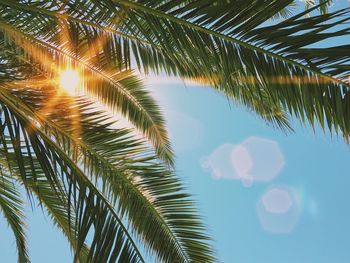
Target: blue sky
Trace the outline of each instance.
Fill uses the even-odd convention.
[[[201,213],[212,237],[219,257],[222,262],[249,263],[265,262],[274,263],[327,263],[331,262],[344,263],[350,262],[350,208],[349,203],[350,175],[349,170],[350,148],[339,138],[334,138],[318,129],[314,133],[310,127],[301,127],[296,121],[294,124],[295,132],[287,135],[279,130],[265,124],[262,120],[239,105],[229,104],[226,98],[207,87],[185,84],[176,79],[163,77],[157,80],[152,78],[146,82],[164,110],[177,157],[177,172],[184,180],[198,202]],[[68,244],[61,233],[53,228],[49,219],[43,216],[39,208],[35,208],[33,212],[28,207],[28,223],[30,254],[33,262],[71,262],[71,257]],[[0,230],[1,262],[16,262],[15,242],[5,222],[0,220]],[[347,4],[344,0],[337,2],[338,7]]]
[[[229,105],[226,98],[205,87],[183,87],[179,84],[155,87],[161,98],[165,107],[172,113],[167,116],[182,116],[184,121],[170,117],[170,127],[175,150],[182,152],[177,155],[177,171],[188,182],[190,190],[199,202],[201,210],[209,227],[211,235],[215,238],[215,244],[222,262],[252,263],[259,262],[279,263],[306,262],[310,263],[335,262],[350,262],[350,252],[348,248],[350,228],[350,208],[347,202],[350,180],[348,171],[349,147],[340,139],[332,138],[318,130],[314,134],[310,127],[301,127],[296,122],[295,133],[286,135],[279,130],[268,126],[258,118],[241,107]],[[239,145],[243,142],[242,147],[249,148],[253,166],[252,171],[257,179],[260,171],[254,169],[254,162],[265,171],[280,172],[269,181],[261,181],[245,184],[234,178],[235,168],[227,169],[227,151],[220,151],[220,146],[227,144]],[[203,161],[219,148],[221,162],[214,160],[214,167],[227,173],[218,179],[207,169],[203,168]],[[277,144],[285,163],[281,169],[275,169],[281,166],[281,156],[273,158]],[[197,123],[188,129],[186,125],[190,119]],[[268,210],[260,211],[263,199]],[[261,151],[261,146],[265,147],[266,151]],[[259,159],[266,160],[262,165]]]

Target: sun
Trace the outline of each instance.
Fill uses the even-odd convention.
[[[70,69],[66,69],[61,72],[59,78],[60,88],[61,88],[66,92],[71,95],[75,95],[78,87],[80,83],[80,77],[78,71]]]

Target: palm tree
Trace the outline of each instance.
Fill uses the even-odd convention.
[[[302,122],[319,123],[324,128],[348,138],[350,129],[349,84],[349,45],[330,46],[331,40],[348,34],[349,9],[325,13],[327,1],[304,11],[296,12],[289,10],[294,0],[230,0],[226,1],[126,0],[0,0],[0,145],[0,207],[16,238],[19,262],[29,262],[25,234],[25,220],[23,211],[22,186],[31,201],[35,198],[47,210],[55,224],[64,232],[72,247],[75,262],[144,262],[140,247],[161,262],[212,262],[216,260],[209,238],[191,199],[174,173],[174,159],[162,114],[156,103],[132,70],[134,64],[142,72],[165,73],[206,83],[229,98],[246,106],[267,122],[286,130],[292,129],[288,119],[294,115]],[[80,86],[83,90],[80,96],[68,96],[60,87],[59,76],[71,69],[81,76]],[[144,139],[135,138],[131,129],[117,128],[112,113],[122,114],[144,135]],[[110,107],[107,111],[97,105],[96,100]],[[314,12],[319,7],[323,10],[320,15]],[[314,46],[321,41],[322,47]]]

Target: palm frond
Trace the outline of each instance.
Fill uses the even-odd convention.
[[[213,262],[213,253],[209,244],[209,239],[204,233],[204,229],[188,195],[183,191],[183,187],[174,174],[157,161],[155,156],[150,152],[144,150],[148,148],[142,141],[136,141],[129,136],[127,131],[112,129],[113,122],[108,121],[107,116],[91,108],[91,104],[82,98],[78,98],[74,101],[66,97],[58,97],[59,104],[54,106],[52,110],[44,114],[39,110],[45,107],[49,97],[54,97],[54,89],[31,90],[17,87],[13,91],[15,95],[14,99],[17,110],[25,112],[24,116],[34,118],[45,132],[45,136],[54,140],[56,144],[68,154],[73,162],[79,163],[83,172],[96,182],[100,182],[103,196],[113,204],[116,204],[121,217],[126,217],[134,233],[159,260],[166,262],[174,260],[180,262]],[[77,108],[79,112],[79,125],[74,125],[72,112],[76,113]],[[76,133],[76,129],[80,130],[81,140],[71,135]],[[22,101],[34,108],[34,112],[24,105]],[[93,244],[90,249],[97,253]],[[11,105],[8,100],[5,105]],[[12,95],[6,94],[7,99]]]
[[[11,140],[10,136],[4,136],[1,142],[2,145],[6,145],[6,152],[3,148],[0,152],[1,163],[3,168],[7,170],[11,174],[11,178],[17,180],[18,184],[23,184],[30,198],[35,195],[39,203],[47,212],[51,217],[52,220],[59,228],[68,239],[74,251],[77,243],[74,233],[75,233],[75,212],[72,208],[68,213],[69,206],[67,203],[68,198],[66,194],[49,182],[41,168],[40,164],[34,155],[29,157],[24,156],[25,171],[31,171],[35,170],[35,173],[26,173],[24,180],[18,162],[11,144]],[[82,262],[86,262],[87,256],[89,252],[88,246],[84,244],[79,260]],[[26,145],[23,140],[20,145]]]
[[[169,65],[166,60],[161,58],[172,51],[172,65],[171,72],[186,77],[206,76],[217,89],[235,99],[239,98],[248,105],[253,101],[246,101],[241,94],[250,93],[264,101],[269,100],[268,105],[277,105],[284,111],[297,117],[302,122],[309,121],[313,126],[317,121],[324,128],[328,126],[330,131],[341,131],[344,138],[348,141],[350,124],[348,116],[349,100],[347,95],[349,85],[346,78],[349,74],[349,57],[345,46],[335,47],[309,48],[314,44],[322,40],[328,40],[348,34],[349,9],[340,10],[329,14],[304,17],[318,6],[304,12],[272,26],[264,26],[263,22],[267,20],[257,15],[256,20],[247,16],[241,20],[237,20],[234,12],[230,18],[226,16],[229,26],[219,27],[223,24],[219,21],[213,22],[209,19],[211,12],[216,12],[214,5],[208,13],[207,19],[203,19],[204,15],[198,16],[195,12],[191,15],[186,12],[178,12],[176,8],[165,11],[159,7],[151,7],[147,5],[123,0],[118,3],[125,8],[129,18],[125,23],[128,29],[127,33],[132,33],[142,39],[146,39],[162,47],[164,53],[152,51],[143,62],[143,66],[169,69]],[[192,9],[202,9],[199,0]],[[291,1],[277,1],[287,5]],[[180,37],[176,32],[183,32],[184,37]],[[147,63],[154,56],[157,60]],[[232,10],[234,5],[225,7]],[[257,1],[257,7],[262,3]],[[281,9],[275,8],[276,12]]]
[[[335,47],[311,48],[313,44],[349,34],[347,24],[349,13],[348,9],[315,16],[312,12],[322,6],[315,6],[306,11],[276,23],[272,26],[267,26],[265,22],[292,4],[291,0],[253,1],[243,4],[239,1],[209,3],[205,1],[146,1],[134,2],[125,0],[121,1],[109,1],[105,0],[88,3],[67,1],[63,6],[40,4],[17,4],[12,7],[32,17],[40,16],[51,21],[71,21],[80,25],[111,34],[122,44],[115,44],[128,52],[122,54],[123,61],[130,61],[130,57],[134,56],[139,68],[146,72],[152,70],[156,72],[163,71],[186,78],[200,78],[204,76],[217,90],[257,111],[262,117],[286,128],[287,115],[296,115],[301,122],[307,121],[313,125],[318,122],[323,127],[336,132],[340,130],[346,139],[349,135],[349,122],[346,114],[348,101],[346,95],[348,88],[346,78],[349,73],[347,46]],[[259,99],[268,105],[278,105],[267,112],[258,104]],[[254,95],[242,96],[248,92]]]
[[[73,39],[69,39],[66,44],[59,40],[54,41],[58,36],[54,36],[52,40],[50,33],[44,41],[41,37],[37,37],[23,33],[16,28],[4,22],[0,22],[0,28],[6,36],[4,39],[9,38],[22,48],[22,52],[17,52],[18,56],[29,57],[41,66],[42,70],[45,70],[49,77],[53,78],[59,74],[57,67],[53,66],[58,64],[68,68],[70,64],[78,68],[85,80],[83,86],[90,95],[93,95],[109,106],[126,117],[136,127],[141,130],[155,147],[160,158],[172,165],[173,165],[173,154],[165,126],[165,122],[159,108],[154,100],[144,88],[141,82],[129,71],[123,70],[118,67],[124,67],[119,55],[114,49],[116,43],[110,40],[111,36],[107,34],[101,36],[100,33],[92,31],[87,28],[81,28],[89,39],[81,39],[79,47],[72,46]],[[78,29],[72,25],[67,30],[69,35]],[[70,50],[85,52],[90,56],[82,56]],[[99,41],[102,42],[100,47],[96,47]],[[77,31],[79,35],[82,32]],[[73,35],[72,37],[81,37]],[[102,48],[103,53],[100,52]]]
[[[114,209],[104,196],[94,185],[90,180],[71,159],[52,139],[48,137],[33,124],[23,113],[18,110],[14,112],[10,110],[6,106],[2,105],[2,109],[4,113],[6,128],[9,132],[11,139],[11,144],[14,149],[16,160],[23,181],[25,186],[27,174],[36,174],[35,166],[31,165],[32,170],[24,170],[26,164],[24,157],[30,158],[31,156],[35,156],[44,172],[47,179],[50,184],[55,186],[62,185],[60,190],[65,192],[68,196],[66,203],[70,205],[68,212],[70,215],[70,209],[75,209],[75,228],[76,232],[71,234],[75,235],[76,244],[74,244],[75,254],[75,260],[81,257],[82,250],[85,251],[85,247],[84,243],[89,232],[93,228],[92,240],[93,248],[92,246],[86,262],[97,262],[100,257],[107,261],[110,257],[113,262],[144,262],[141,255],[123,223],[114,210]],[[19,136],[17,131],[11,127],[19,127],[20,136],[24,137],[25,147],[20,147],[14,143],[14,139]],[[112,235],[100,236],[107,231]],[[7,105],[13,106],[10,101],[6,101]],[[34,163],[31,159],[29,163]]]
[[[14,181],[8,170],[6,170],[4,166],[0,164],[0,208],[15,237],[18,254],[18,262],[24,263],[26,262],[30,262],[28,252],[25,229],[26,230],[24,210],[24,204],[22,200],[21,194],[19,190],[19,186],[16,181]]]

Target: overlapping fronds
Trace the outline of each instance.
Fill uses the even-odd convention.
[[[162,115],[155,101],[145,89],[139,79],[129,70],[125,70],[130,64],[130,57],[127,46],[123,47],[121,42],[111,34],[97,31],[93,28],[84,26],[74,23],[62,23],[49,20],[38,21],[34,19],[29,23],[24,22],[29,18],[22,14],[11,24],[13,12],[3,10],[0,26],[2,33],[1,39],[5,42],[5,47],[11,49],[11,44],[17,45],[16,54],[38,65],[51,80],[58,76],[61,71],[67,68],[75,68],[84,78],[83,89],[89,94],[94,96],[112,109],[126,117],[137,128],[142,131],[154,146],[160,158],[173,166],[173,155]],[[126,56],[122,54],[121,48],[125,48]],[[37,25],[43,30],[38,30]]]
[[[321,5],[312,7],[298,14],[288,10],[297,1],[287,0],[232,0],[228,1],[186,0],[177,1],[171,0],[102,0],[26,1],[0,0],[0,98],[3,133],[2,153],[8,166],[25,187],[35,193],[71,242],[77,260],[87,261],[138,262],[143,260],[133,238],[139,241],[161,262],[214,262],[215,258],[203,228],[190,200],[175,175],[160,162],[159,158],[168,164],[173,165],[172,151],[167,136],[164,121],[157,105],[132,72],[133,63],[144,73],[152,71],[203,81],[235,101],[243,104],[269,122],[285,129],[290,129],[289,116],[294,115],[302,122],[317,123],[333,132],[340,132],[347,141],[350,135],[349,78],[350,68],[347,42],[340,46],[332,46],[332,41],[349,34],[350,9],[325,13],[330,1],[320,1]],[[134,139],[127,130],[116,129],[110,116],[95,109],[93,103],[83,97],[69,98],[61,94],[55,81],[59,71],[66,68],[75,68],[84,78],[82,87],[88,95],[93,96],[130,120],[155,146],[155,154],[149,150],[145,142]],[[50,192],[55,193],[50,200]],[[26,251],[22,249],[24,259]]]
[[[121,1],[127,11],[130,18],[126,25],[129,29],[128,33],[133,33],[160,46],[165,50],[177,50],[173,55],[173,72],[189,77],[204,76],[217,88],[229,96],[254,108],[257,104],[253,97],[263,102],[270,101],[267,105],[276,105],[267,116],[281,116],[280,113],[294,114],[302,121],[308,120],[312,124],[317,122],[333,131],[341,130],[346,140],[349,135],[349,107],[348,96],[344,96],[348,91],[348,84],[342,76],[349,76],[349,56],[345,46],[339,47],[310,48],[310,46],[322,40],[327,40],[348,34],[347,22],[350,18],[348,9],[338,11],[324,15],[305,17],[312,9],[292,17],[273,26],[264,26],[265,19],[264,12],[254,15],[253,1],[250,15],[242,17],[235,14],[232,3],[218,2],[216,6],[221,6],[222,10],[200,1],[181,8],[153,3],[146,5]],[[292,1],[267,1],[266,8],[274,4],[279,5],[277,11]],[[159,59],[148,65],[158,67],[164,64],[164,68],[169,64]],[[211,13],[220,13],[224,20],[210,20]],[[263,1],[256,1],[256,8],[263,6]],[[182,38],[176,34],[181,31],[185,32]],[[175,62],[186,67],[181,68],[176,66]],[[154,57],[156,52],[152,52],[148,57]],[[180,10],[193,10],[191,13]],[[266,112],[260,113],[266,116]]]
[[[20,119],[24,137],[28,136],[30,153],[25,153],[26,158],[36,155],[39,162],[46,160],[41,166],[42,171],[51,173],[46,176],[53,185],[64,182],[60,190],[68,195],[69,204],[76,209],[77,222],[88,220],[82,225],[78,224],[77,244],[73,246],[78,257],[82,245],[93,224],[95,233],[87,259],[95,262],[106,261],[116,256],[117,245],[126,242],[125,251],[118,251],[122,256],[125,252],[129,259],[121,258],[119,262],[143,261],[133,249],[132,243],[126,243],[134,234],[139,241],[143,242],[150,252],[160,260],[166,262],[212,262],[214,258],[202,225],[192,203],[177,178],[161,164],[144,143],[131,138],[127,130],[112,129],[112,123],[105,113],[95,110],[88,100],[78,97],[73,100],[67,96],[62,96],[54,89],[49,88],[32,90],[28,87],[21,88],[11,85],[3,89],[0,100],[16,119]],[[51,111],[44,110],[53,96],[59,96]],[[121,227],[123,222],[131,226],[131,234],[125,235],[127,227]],[[27,166],[21,173],[35,172]],[[114,236],[120,236],[121,240],[113,245]],[[109,223],[105,225],[106,216]],[[120,219],[126,217],[126,222]],[[85,201],[80,204],[82,197]],[[100,209],[103,214],[97,213]],[[73,135],[79,133],[79,137]]]
[[[77,237],[70,240],[76,240],[76,244],[72,246],[75,250],[75,258],[79,259],[81,250],[84,248],[84,242],[90,229],[94,227],[92,242],[100,248],[97,252],[90,250],[89,257],[87,262],[97,262],[96,258],[101,255],[95,255],[101,252],[104,257],[111,258],[115,257],[121,262],[143,262],[142,258],[131,238],[112,207],[104,197],[82,172],[78,166],[59,147],[52,139],[48,137],[33,124],[29,122],[27,117],[18,109],[14,112],[4,106],[2,108],[5,120],[4,122],[11,138],[12,145],[21,177],[25,186],[26,182],[27,174],[32,175],[36,180],[38,176],[35,176],[36,170],[31,156],[35,156],[49,183],[57,187],[68,195],[68,199],[63,201],[69,206],[66,213],[70,216],[70,210],[74,208],[76,216],[74,232],[66,234]],[[101,237],[102,231],[108,231],[113,235]],[[23,146],[19,144],[20,137],[23,137]],[[51,194],[55,194],[55,188],[51,187]],[[30,164],[26,166],[25,159],[29,159]],[[102,245],[108,242],[107,248]],[[7,101],[8,104],[11,108],[11,102]],[[12,152],[6,152],[7,155]],[[39,195],[41,198],[41,191]]]
[[[130,1],[126,0],[84,1],[66,1],[60,4],[50,1],[38,2],[34,4],[0,0],[4,6],[11,6],[11,10],[42,21],[73,23],[81,27],[113,35],[115,46],[120,56],[119,61],[130,61],[133,56],[140,69],[146,72],[152,70],[156,72],[163,71],[186,78],[205,78],[212,86],[235,100],[244,104],[267,120],[289,130],[288,115],[295,115],[303,122],[307,121],[313,125],[317,122],[335,132],[340,131],[346,139],[349,135],[348,100],[346,95],[348,88],[347,77],[349,73],[347,46],[333,47],[326,43],[321,49],[312,46],[325,39],[329,44],[333,38],[348,35],[349,9],[320,14],[313,14],[315,9],[324,9],[331,1],[321,1],[321,6],[315,6],[302,13],[294,15],[286,20],[278,21],[271,26],[266,22],[296,2],[291,0],[227,1]]]
[[[11,136],[3,136],[1,139],[1,145],[6,147],[0,151],[2,173],[2,177],[7,170],[7,176],[21,185],[26,189],[30,199],[35,195],[39,203],[47,212],[55,223],[67,238],[73,248],[77,244],[75,232],[75,213],[72,209],[68,212],[69,207],[67,203],[68,198],[64,192],[60,191],[59,187],[49,182],[38,161],[33,155],[29,156],[29,157],[22,153],[22,158],[23,162],[19,163],[14,151],[16,147],[12,147],[12,141]],[[29,262],[29,257],[23,259],[21,254],[26,253],[26,247],[25,242],[23,239],[19,251],[19,262]],[[85,244],[79,258],[81,262],[85,262],[88,252],[88,248]],[[13,211],[24,214],[23,207],[21,207],[21,210],[11,209]],[[32,171],[25,174],[25,178],[24,176],[22,167],[26,169],[23,171]],[[25,142],[21,142],[21,146],[25,146]],[[11,196],[8,200],[12,200]],[[21,228],[15,228],[19,230]]]

